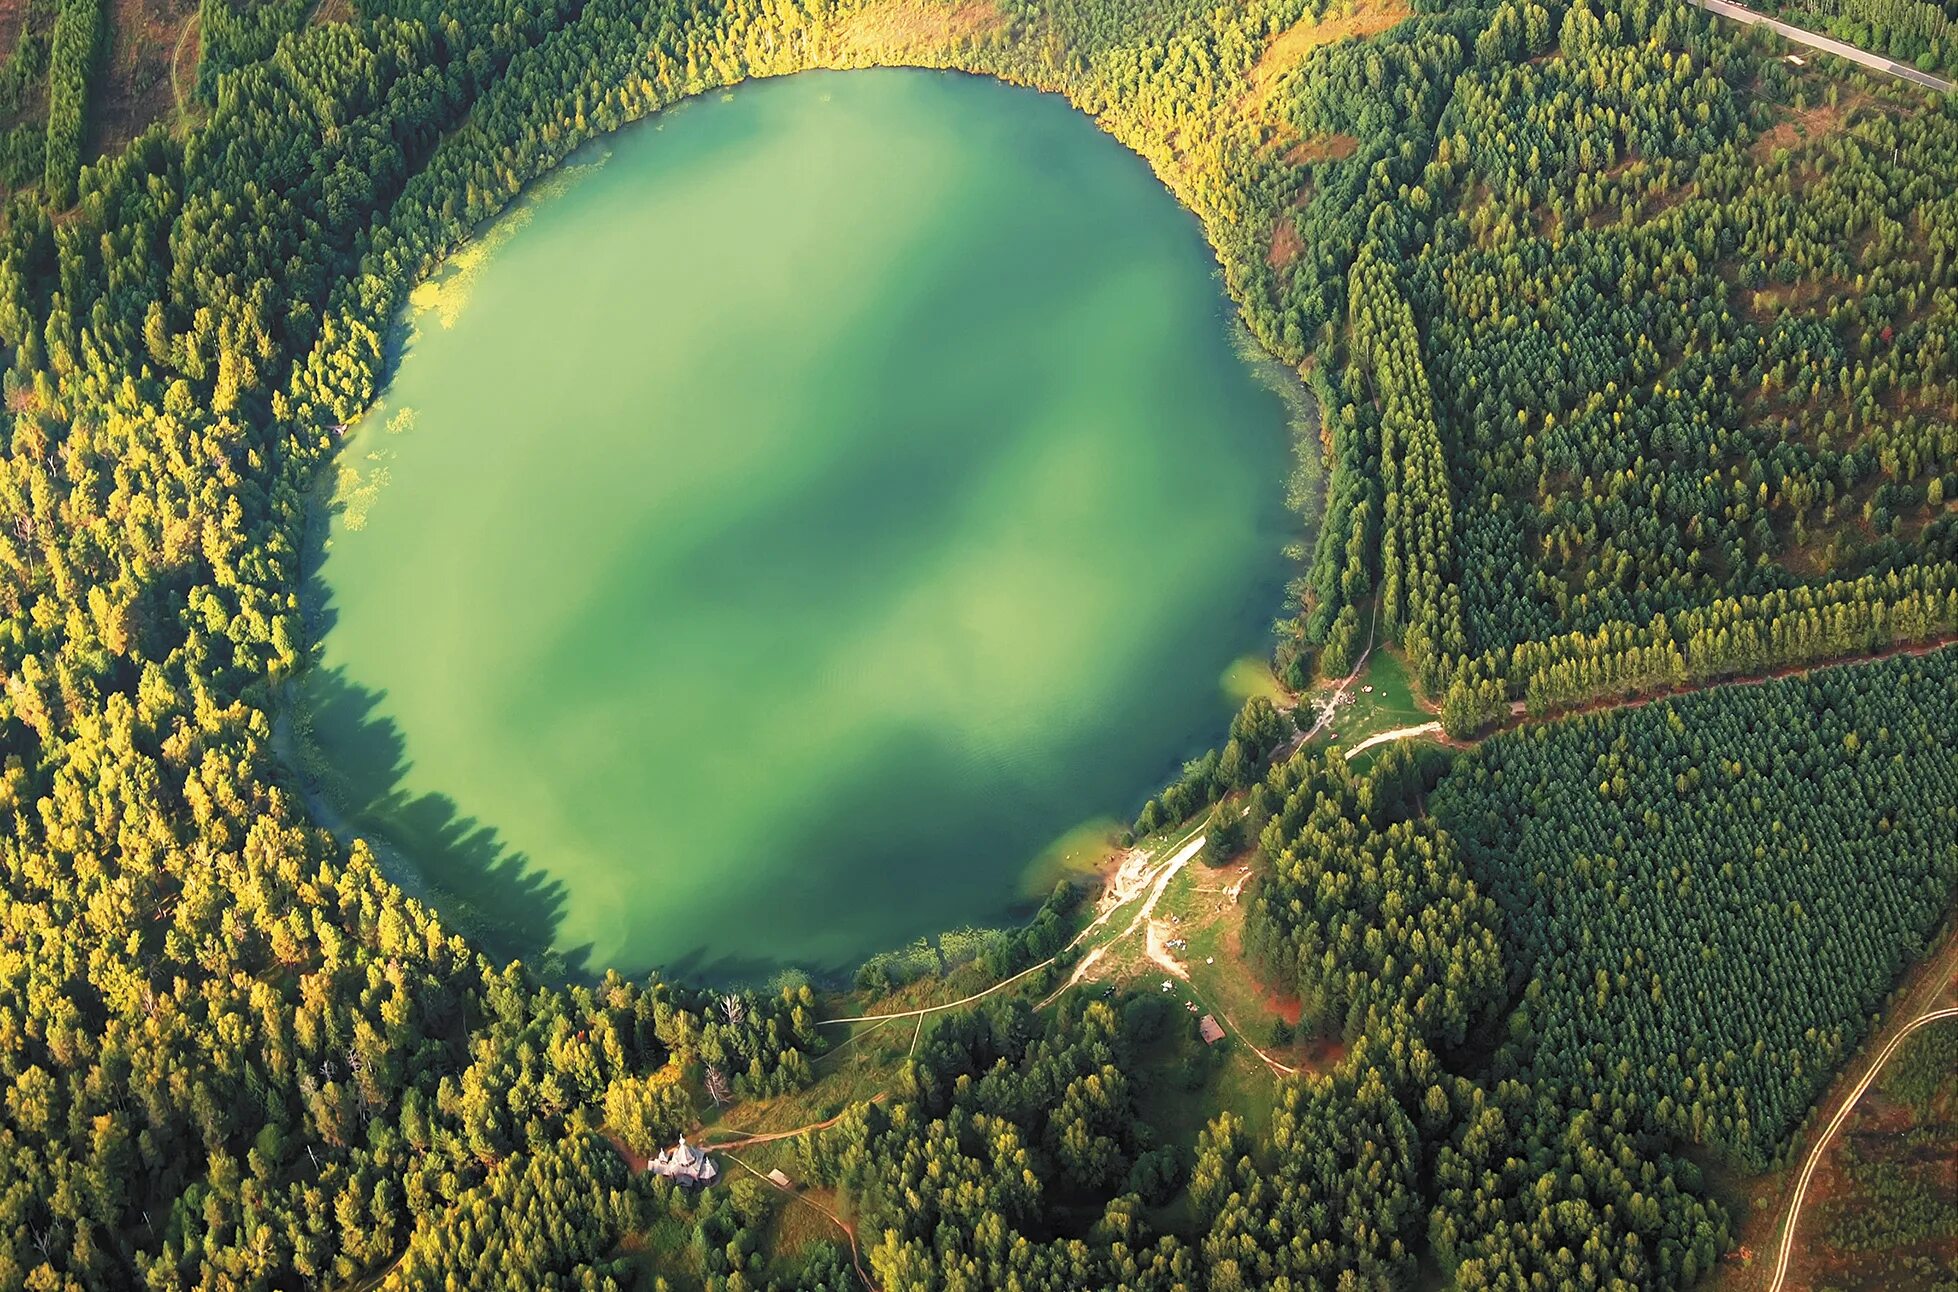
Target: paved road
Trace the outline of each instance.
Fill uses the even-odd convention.
[[[1933,90],[1949,92],[1954,88],[1952,83],[1911,66],[1863,50],[1832,38],[1796,27],[1726,0],[1688,0],[1699,7],[1747,25],[1764,24],[1790,40],[1850,60],[1870,69],[1898,77]]]

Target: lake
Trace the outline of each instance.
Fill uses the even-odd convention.
[[[1235,662],[1266,652],[1286,575],[1287,406],[1246,359],[1200,228],[1138,160],[1059,99],[951,73],[810,73],[691,103],[586,149],[418,291],[389,391],[343,443],[308,591],[319,656],[297,685],[289,723],[302,777],[323,817],[370,840],[395,876],[491,949],[576,974],[619,969],[752,982],[788,965],[833,974],[923,934],[1014,920],[1053,883],[1056,840],[1092,860],[1094,823],[1126,818],[1188,758],[1221,741],[1236,703],[1224,683]]]

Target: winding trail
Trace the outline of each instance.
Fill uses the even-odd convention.
[[[178,120],[182,123],[187,113],[186,96],[182,85],[181,62],[186,43],[192,31],[200,25],[200,11],[194,10],[185,19],[172,52],[170,67],[171,86]]]
[[[829,1026],[873,1022],[887,1022],[892,1020],[918,1017],[959,1008],[982,999],[1054,963],[1066,949],[1050,957],[982,990],[948,1003],[893,1013],[823,1019],[817,1021],[817,1026]],[[1069,949],[1075,944],[1070,942]]]
[[[711,1143],[702,1140],[698,1146],[704,1151],[722,1152],[795,1138],[830,1127],[847,1115],[856,1104],[852,1104],[833,1116],[824,1120],[783,1131],[746,1134],[723,1142]],[[866,1102],[875,1104],[885,1099],[888,1092],[879,1091]]]
[[[878,1292],[863,1265],[855,1227],[836,1213],[805,1193],[791,1189],[783,1190],[793,1199],[804,1203],[821,1213],[845,1233],[850,1243],[853,1266],[863,1286],[873,1292]],[[723,1155],[773,1188],[781,1188],[761,1172],[732,1153],[728,1152]]]
[[[1376,600],[1370,620],[1368,641],[1349,674],[1334,687],[1320,708],[1318,718],[1310,729],[1301,729],[1296,737],[1271,755],[1273,764],[1283,760],[1305,745],[1330,723],[1338,701],[1357,679],[1367,663],[1376,641],[1378,605]]]
[[[979,1000],[1054,964],[1107,922],[1130,901],[1134,900],[1132,896],[1100,914],[1054,955],[984,989],[952,1002],[905,1011],[819,1020],[817,1026],[878,1022],[918,1017],[959,1008]],[[1204,836],[1198,834],[1185,837],[1178,853],[1151,874],[1149,881],[1157,890],[1149,903],[1150,910],[1168,878],[1203,846]],[[1082,962],[1088,964],[1099,958],[1098,949]],[[1133,932],[1134,922],[1121,936]],[[1077,980],[1071,977],[1069,985]]]
[[[1905,1040],[1921,1028],[1943,1021],[1958,1020],[1958,1006],[1949,1006],[1920,1014],[1904,1025],[1879,1052],[1857,1084],[1853,1087],[1809,1153],[1794,1193],[1780,1241],[1776,1267],[1767,1292],[1781,1292],[1792,1256],[1797,1227],[1807,1190],[1827,1148],[1889,1059]]]
[[[1183,846],[1154,872],[1146,890],[1147,896],[1140,908],[1122,931],[1084,957],[1066,981],[1035,1007],[1044,1008],[1085,978],[1088,971],[1110,947],[1132,936],[1147,923],[1170,882],[1202,848],[1208,836],[1200,834],[1186,839]],[[1096,924],[1103,922],[1127,903],[1112,907],[1097,919]]]

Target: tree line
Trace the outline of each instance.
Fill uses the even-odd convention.
[[[661,1233],[716,1287],[767,1286],[759,1195],[730,1188],[693,1199],[622,1174],[603,1137],[643,1149],[674,1135],[702,1099],[763,1097],[807,1082],[821,1044],[803,991],[723,994],[656,980],[561,984],[484,956],[308,817],[272,740],[280,691],[309,659],[297,594],[309,497],[335,439],[386,379],[388,331],[413,285],[530,181],[600,132],[745,76],[866,62],[855,0],[480,5],[476,0],[372,0],[349,21],[214,41],[207,120],[81,163],[100,3],[63,0],[51,39],[42,192],[15,195],[0,234],[0,396],[0,874],[0,1286],[189,1288],[397,1277],[485,1286],[626,1283],[625,1238]],[[1457,727],[1518,698],[1548,710],[1638,678],[1745,667],[1935,635],[1951,615],[1948,443],[1957,150],[1951,113],[1876,89],[1826,138],[1754,151],[1815,86],[1668,4],[1460,5],[1254,74],[1271,38],[1309,14],[1301,0],[1234,5],[1013,2],[916,56],[1065,93],[1150,161],[1205,222],[1252,331],[1291,361],[1316,346],[1335,462],[1331,522],[1301,585],[1296,634],[1329,665],[1358,651],[1363,603],[1378,592],[1433,683],[1465,683]],[[1599,1107],[1584,1081],[1651,1049],[1650,1010],[1687,1007],[1735,966],[1673,958],[1653,977],[1575,954],[1599,879],[1534,901],[1481,831],[1524,810],[1499,790],[1395,763],[1350,782],[1334,767],[1270,768],[1291,733],[1266,705],[1155,804],[1155,828],[1242,794],[1271,856],[1261,947],[1354,1042],[1338,1070],[1288,1088],[1267,1132],[1219,1120],[1185,1159],[1141,1116],[1151,1042],[1193,1048],[1180,1015],[1069,1003],[1055,1022],[1004,1006],[938,1027],[891,1104],[858,1109],[812,1147],[811,1173],[847,1186],[885,1285],[1282,1286],[1350,1268],[1397,1280],[1425,1238],[1463,1280],[1672,1287],[1707,1267],[1729,1227],[1669,1145],[1679,1135],[1764,1154],[1903,954],[1875,931],[1830,952],[1844,983],[1824,991],[1792,954],[1772,957],[1817,1035],[1769,1033],[1800,1074],[1780,1077],[1714,1030],[1686,1069],[1613,1078]],[[1842,788],[1802,810],[1878,875],[1894,938],[1930,904],[1940,853],[1890,856],[1945,801],[1882,757],[1934,728],[1864,699],[1833,747],[1788,748]],[[1506,749],[1597,852],[1663,807],[1716,843],[1717,807],[1642,765],[1637,816],[1579,798],[1518,739]],[[1482,1069],[1457,1044],[1494,1016],[1563,1028],[1602,970],[1618,1048],[1566,1071],[1521,1037]],[[1752,895],[1762,861],[1738,854],[1719,883],[1653,851],[1639,857],[1683,910]],[[1750,847],[1784,849],[1790,785],[1763,770],[1742,779]],[[1702,778],[1755,740],[1720,702],[1648,711],[1707,725]],[[1148,1214],[1186,1185],[1214,1240],[1152,1227]],[[1776,690],[1787,726],[1804,726],[1830,694]],[[1846,787],[1865,773],[1896,805],[1861,819]],[[1573,725],[1573,757],[1644,727]],[[1275,266],[1266,238],[1291,219],[1308,252]],[[1296,141],[1350,135],[1345,156],[1294,162]],[[1039,959],[1059,913],[1003,960]],[[838,1283],[835,1251],[806,1267],[809,1288]],[[1253,74],[1267,80],[1269,116],[1241,109]]]

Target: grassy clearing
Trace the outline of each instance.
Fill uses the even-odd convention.
[[[1252,1054],[1229,1038],[1210,1048],[1203,1045],[1193,1025],[1173,1028],[1157,1042],[1155,1051],[1140,1066],[1142,1094],[1138,1101],[1140,1115],[1157,1130],[1163,1142],[1192,1150],[1201,1131],[1225,1107],[1242,1117],[1257,1136],[1268,1132],[1279,1088],[1270,1071]],[[1174,1229],[1188,1199],[1181,1193],[1157,1215],[1158,1222]]]
[[[817,1207],[798,1200],[799,1195],[783,1195],[779,1200],[765,1240],[767,1249],[772,1255],[770,1270],[771,1276],[787,1278],[801,1273],[813,1249],[827,1243],[848,1243],[847,1235]],[[812,1191],[815,1198],[834,1211],[839,1201],[831,1191]]]
[[[1205,1060],[1205,1070],[1216,1068],[1218,1081],[1231,1088],[1229,1104],[1212,1099],[1188,1100],[1199,1125],[1221,1106],[1244,1107],[1246,1092],[1255,1092],[1251,1102],[1268,1105],[1279,1069],[1309,1066],[1292,1040],[1278,1041],[1278,1026],[1295,1035],[1300,1003],[1270,990],[1243,956],[1241,930],[1244,895],[1255,878],[1246,857],[1215,867],[1194,859],[1169,881],[1148,919],[1136,924],[1134,915],[1112,919],[1090,973],[1074,990],[1110,995],[1123,990],[1163,996],[1176,1004],[1181,1031],[1195,1038],[1197,1022],[1208,1013],[1222,1025],[1227,1036]]]
[[[831,1048],[813,1061],[818,1080],[806,1089],[768,1099],[740,1101],[721,1109],[697,1097],[702,1142],[707,1145],[796,1130],[828,1120],[852,1105],[877,1098],[889,1088],[900,1065],[912,1053],[933,1014],[852,1023],[825,1029]],[[942,976],[929,977],[882,994],[848,993],[825,1000],[824,1012],[827,1017],[890,1014],[947,1006],[997,985],[982,965],[973,961]],[[1076,946],[1073,954],[1085,954],[1097,947],[1110,947],[1110,966],[1127,965],[1123,981],[1138,977],[1144,964],[1142,930],[1128,931],[1137,909],[1148,900],[1150,888],[1146,886],[1106,914],[1105,922]],[[1143,843],[1140,851],[1157,863],[1173,855],[1197,835],[1201,826],[1163,833]],[[1031,974],[998,993],[1035,993],[1045,985],[1045,975]],[[1086,906],[1079,915],[1084,928],[1098,913]],[[782,1147],[771,1144],[742,1150],[744,1156]],[[1203,868],[1193,865],[1177,877],[1180,882]],[[1111,982],[1117,979],[1098,972],[1094,981]]]
[[[1111,997],[1124,990],[1174,999],[1161,1033],[1146,1045],[1137,1070],[1140,1112],[1165,1142],[1192,1151],[1203,1128],[1225,1107],[1240,1115],[1258,1135],[1268,1130],[1282,1078],[1259,1051],[1288,1066],[1312,1067],[1298,1044],[1272,1045],[1274,1024],[1298,1022],[1298,1003],[1268,991],[1243,957],[1240,933],[1244,896],[1255,877],[1247,855],[1215,868],[1193,857],[1158,888],[1156,869],[1194,843],[1203,827],[1186,825],[1145,840],[1128,869],[1125,900],[1084,906],[1078,920],[1087,933],[1061,961],[1063,967],[1099,948],[1092,972],[1070,991]],[[702,1126],[696,1140],[706,1147],[734,1143],[721,1153],[729,1180],[779,1169],[801,1184],[796,1135],[856,1105],[881,1097],[935,1015],[854,1023],[831,1029],[831,1049],[815,1061],[816,1083],[792,1094],[715,1108],[700,1099]],[[845,1239],[826,1209],[848,1218],[841,1200],[829,1192],[779,1194],[766,1245],[774,1275],[791,1274],[817,1244]],[[975,964],[871,999],[853,992],[825,1002],[828,1016],[891,1012],[956,1001],[993,985]],[[657,1226],[636,1244],[646,1263],[676,1255],[683,1269],[677,1287],[692,1286],[691,1257]],[[1157,1224],[1183,1233],[1191,1226],[1185,1195],[1152,1213]],[[1213,1047],[1201,1041],[1197,1021],[1208,1012],[1225,1025],[1227,1036]],[[999,994],[1041,992],[1058,969],[1010,985]],[[784,1134],[782,1139],[742,1145],[745,1136]]]
[[[767,1099],[742,1101],[721,1110],[708,1105],[702,1114],[703,1142],[709,1145],[750,1136],[785,1132],[825,1121],[854,1104],[871,1101],[885,1091],[916,1037],[919,1019],[906,1019],[885,1023],[856,1025],[849,1036],[834,1037],[831,1051],[814,1062],[819,1079],[806,1089]]]
[[[1359,675],[1337,700],[1330,724],[1313,739],[1314,747],[1325,748],[1334,745],[1350,748],[1375,735],[1435,720],[1436,714],[1417,694],[1403,659],[1391,648],[1377,647],[1368,657]],[[1337,684],[1329,683],[1304,696],[1294,719],[1307,728],[1317,716],[1318,702]]]
[[[1224,1013],[1237,1026],[1246,1030],[1252,1042],[1287,1065],[1298,1065],[1289,1043],[1273,1039],[1275,1024],[1295,1029],[1301,1020],[1298,997],[1277,993],[1263,982],[1261,973],[1244,958],[1241,933],[1246,897],[1255,878],[1248,862],[1240,861],[1225,867],[1194,866],[1180,875],[1163,902],[1167,937],[1185,944],[1169,951],[1187,970],[1191,986],[1209,1006]]]

